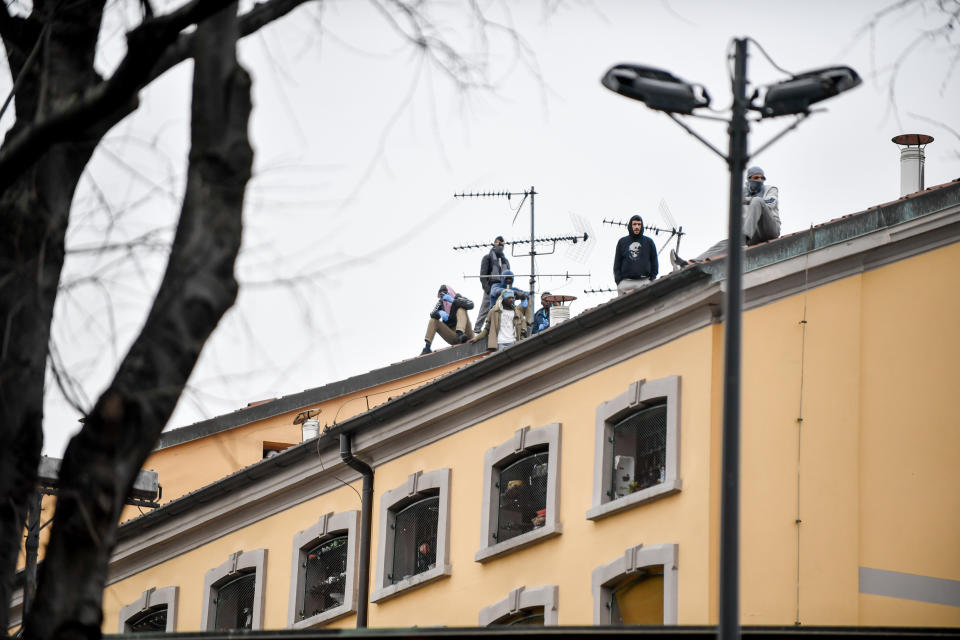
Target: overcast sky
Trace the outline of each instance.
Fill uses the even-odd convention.
[[[733,36],[752,36],[784,70],[792,72],[845,63],[860,71],[865,85],[821,105],[828,111],[815,115],[755,160],[779,189],[784,234],[899,197],[899,154],[890,137],[903,132],[926,132],[937,138],[927,149],[927,187],[960,177],[960,104],[960,72],[948,73],[956,48],[922,36],[943,21],[939,13],[918,8],[892,13],[871,33],[862,30],[883,2],[770,1],[762,3],[599,1],[486,3],[491,18],[511,25],[526,47],[520,48],[498,28],[488,30],[488,57],[460,2],[434,15],[452,45],[474,62],[486,60],[489,89],[461,90],[436,66],[402,41],[372,3],[343,0],[305,6],[244,42],[241,57],[254,76],[254,111],[251,128],[257,174],[248,188],[240,297],[209,343],[168,428],[180,427],[243,407],[248,403],[312,388],[418,355],[438,284],[446,283],[478,302],[481,288],[475,278],[483,251],[453,251],[456,243],[529,238],[529,206],[515,212],[519,199],[456,200],[453,192],[536,188],[536,235],[568,235],[590,227],[591,244],[537,259],[538,272],[584,274],[589,277],[544,277],[536,289],[576,295],[573,314],[607,301],[611,294],[583,294],[586,288],[612,288],[612,252],[621,230],[600,223],[604,217],[624,220],[639,212],[649,225],[670,226],[659,209],[663,200],[685,232],[680,254],[695,255],[724,234],[728,178],[725,163],[665,117],[601,87],[599,79],[612,64],[637,61],[707,86],[720,110],[730,105],[727,51]],[[94,402],[142,323],[165,258],[163,247],[177,216],[187,154],[190,65],[184,65],[143,93],[141,110],[116,128],[93,160],[77,200],[69,240],[75,250],[101,243],[106,230],[115,241],[155,232],[153,247],[130,256],[71,254],[63,277],[69,288],[58,302],[54,337],[57,354],[78,382],[71,394],[87,407]],[[51,382],[45,412],[45,454],[60,455],[80,416]],[[128,18],[110,16],[101,64],[106,71],[117,61]],[[758,87],[785,78],[751,45],[748,78]],[[791,121],[779,119],[753,126],[749,146],[756,148]],[[725,150],[725,124],[695,119],[691,124]],[[529,258],[514,258],[514,271],[529,273]],[[892,66],[909,49],[892,86]],[[661,276],[671,271],[666,250],[661,256]]]

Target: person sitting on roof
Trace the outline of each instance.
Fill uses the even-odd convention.
[[[551,294],[547,290],[541,294],[541,301],[542,307],[533,315],[532,330],[532,334],[536,334],[544,330],[550,326],[550,319],[549,310],[553,303],[547,299]]]
[[[744,186],[743,204],[742,208],[744,244],[750,246],[780,237],[781,223],[779,212],[779,192],[777,186],[765,185],[765,173],[758,165],[747,169],[747,179]],[[693,260],[685,260],[679,257],[674,249],[670,251],[671,262],[676,269],[693,262],[727,254],[728,239],[722,239]]]
[[[486,338],[488,350],[502,350],[527,337],[529,317],[529,306],[526,297],[516,305],[516,292],[511,289],[505,289],[490,310],[483,330],[470,341],[474,342]]]
[[[441,285],[437,293],[438,301],[431,313],[425,337],[425,344],[420,355],[431,353],[433,337],[438,333],[448,344],[454,345],[463,343],[475,336],[467,312],[474,307],[474,303],[467,298],[455,292],[450,285]]]

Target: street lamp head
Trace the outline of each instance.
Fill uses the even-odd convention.
[[[690,84],[661,69],[632,64],[619,64],[609,69],[601,80],[602,84],[609,89],[619,94],[645,103],[649,108],[670,113],[690,114],[696,108],[710,106],[710,97],[702,86]]]
[[[851,67],[839,66],[818,69],[802,73],[767,88],[763,106],[759,108],[764,117],[768,117],[804,113],[808,111],[810,105],[831,97],[860,85],[862,81],[859,75]]]

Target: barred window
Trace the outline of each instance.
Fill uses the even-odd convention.
[[[393,584],[408,577],[428,571],[436,566],[437,529],[439,514],[439,495],[421,499],[396,512],[394,523],[394,552],[392,572],[388,577]]]
[[[264,585],[266,566],[266,549],[259,549],[254,551],[246,552],[239,551],[230,555],[227,561],[217,567],[206,572],[204,579],[204,598],[201,617],[201,626],[204,631],[216,631],[242,629],[263,629]]]
[[[450,515],[449,511],[451,470],[446,468],[428,472],[418,471],[410,475],[404,483],[386,492],[381,496],[378,540],[376,585],[370,598],[372,602],[379,602],[396,596],[409,589],[421,587],[451,574],[449,558]]]
[[[359,512],[354,510],[337,513],[327,513],[320,516],[316,523],[294,536],[292,566],[287,625],[293,629],[312,628],[350,614],[356,610],[357,531],[359,527]]]
[[[651,381],[638,381],[630,384],[625,392],[599,406],[596,414],[594,472],[594,484],[591,508],[585,513],[588,519],[602,518],[650,501],[671,495],[681,490],[680,467],[680,378],[675,375]]]
[[[510,439],[486,451],[484,459],[484,478],[481,522],[484,545],[475,554],[475,561],[484,562],[560,534],[559,509],[559,474],[561,424],[555,423],[532,429],[525,427],[516,431]]]
[[[594,625],[678,625],[678,585],[679,551],[677,544],[656,544],[630,546],[608,563],[595,568],[592,573],[592,587],[594,602]]]
[[[162,632],[166,631],[167,625],[168,605],[164,604],[150,609],[134,617],[128,621],[129,632],[133,633],[150,632]]]
[[[304,605],[300,615],[300,619],[319,614],[344,604],[346,588],[348,536],[342,535],[321,543],[307,552],[304,591]]]
[[[135,601],[121,608],[119,615],[119,622],[118,629],[119,633],[168,632],[176,631],[177,609],[179,588],[174,586],[159,588],[149,588]]]
[[[529,589],[524,586],[517,587],[509,592],[505,598],[480,610],[477,623],[482,627],[493,626],[555,626],[559,623],[558,612],[558,587],[553,584]]]
[[[498,485],[499,493],[497,532],[494,537],[499,543],[544,526],[546,519],[547,482],[549,453],[545,450],[521,456],[500,469]]]
[[[545,622],[543,606],[529,609],[525,609],[493,623],[494,625],[513,626],[544,626]]]
[[[665,477],[666,431],[666,400],[661,401],[628,416],[613,426],[613,457],[611,461],[612,488],[608,495],[611,499],[620,498],[663,482]]]
[[[216,610],[214,630],[252,629],[255,586],[255,575],[252,571],[241,574],[219,587],[215,598]]]

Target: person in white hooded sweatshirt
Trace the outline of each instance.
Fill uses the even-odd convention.
[[[743,205],[743,224],[744,244],[750,246],[780,237],[781,223],[779,212],[779,191],[776,186],[766,185],[764,169],[752,165],[747,171],[747,179],[744,186]],[[692,260],[682,260],[673,249],[670,253],[671,263],[676,267],[681,267],[691,262],[726,254],[728,241],[724,238]]]

